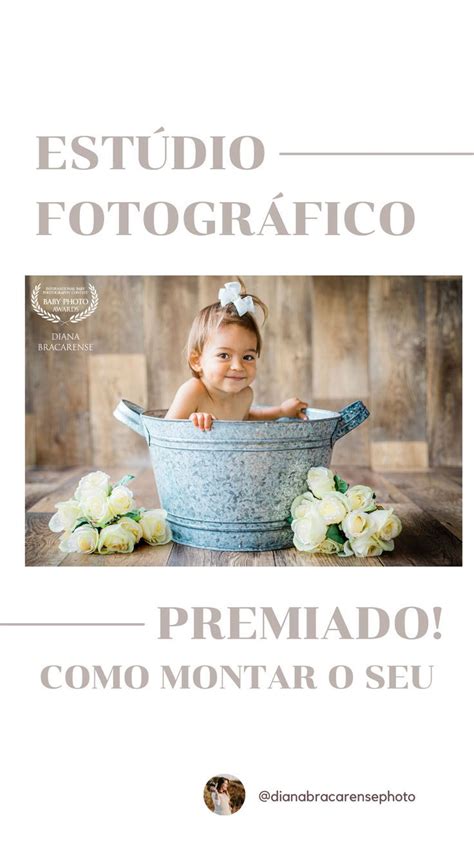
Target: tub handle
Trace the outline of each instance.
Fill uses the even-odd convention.
[[[144,408],[128,400],[122,399],[113,412],[114,417],[126,425],[135,432],[146,438],[146,439],[149,444],[149,437],[148,432],[143,425],[141,416],[144,411]]]
[[[339,439],[354,429],[367,419],[370,413],[365,405],[361,401],[357,401],[340,410],[340,417],[333,433],[331,442],[332,446]]]

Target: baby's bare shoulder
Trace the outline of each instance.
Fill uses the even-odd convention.
[[[193,377],[184,382],[178,389],[176,394],[185,397],[200,396],[205,393],[205,389],[200,379]]]
[[[187,419],[191,413],[197,410],[200,402],[204,393],[204,387],[200,380],[196,378],[191,378],[179,387],[171,405],[166,415],[166,418]]]

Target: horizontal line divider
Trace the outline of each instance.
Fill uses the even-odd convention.
[[[9,623],[5,622],[0,622],[0,627],[12,627],[47,626],[54,626],[93,627],[101,626],[108,627],[141,627],[145,626],[145,623],[111,622],[38,622],[13,622]]]
[[[448,156],[474,156],[474,152],[415,152],[411,151],[401,152],[387,152],[367,151],[357,152],[353,151],[327,152],[306,152],[283,152],[277,153],[281,156]]]

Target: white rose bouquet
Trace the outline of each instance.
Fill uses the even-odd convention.
[[[370,487],[362,485],[349,486],[347,482],[327,468],[321,466],[310,468],[307,477],[307,483],[310,490],[295,498],[291,507],[291,524],[294,535],[293,542],[299,551],[362,557],[381,555],[383,551],[392,551],[394,547],[394,539],[400,534],[402,527],[401,521],[391,508],[387,509],[376,503],[376,494]]]
[[[59,546],[62,552],[98,553],[102,554],[131,553],[141,539],[150,545],[167,544],[172,538],[171,530],[166,520],[166,512],[162,509],[145,510],[136,506],[133,493],[128,485],[135,478],[131,475],[126,475],[112,485],[109,475],[101,471],[95,471],[84,476],[80,481],[74,493],[73,499],[56,504],[57,511],[49,520],[49,528],[54,532],[63,532]]]

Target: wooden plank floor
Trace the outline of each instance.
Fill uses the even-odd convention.
[[[293,548],[263,553],[220,552],[196,549],[172,543],[161,547],[152,547],[142,543],[132,554],[88,555],[59,552],[59,536],[49,530],[48,523],[57,502],[71,498],[79,478],[93,468],[73,468],[60,470],[32,469],[27,472],[26,485],[26,566],[175,566],[283,567],[304,566],[330,566],[334,567],[357,566],[383,567],[394,566],[458,566],[462,564],[461,525],[461,471],[454,468],[442,468],[429,471],[376,473],[368,468],[336,466],[335,470],[352,484],[368,484],[376,490],[378,502],[393,506],[405,526],[396,543],[394,552],[371,558],[340,558],[336,555],[321,555],[302,553]],[[137,468],[132,488],[140,505],[151,509],[159,504],[151,468]],[[114,468],[107,471],[115,480],[131,470]]]

